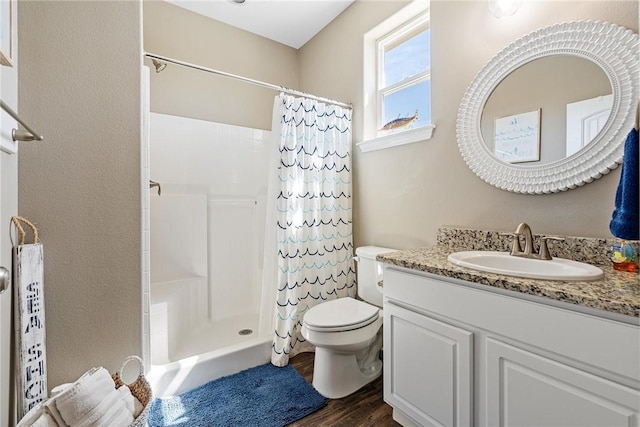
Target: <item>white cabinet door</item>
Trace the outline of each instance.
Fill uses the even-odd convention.
[[[564,426],[598,427],[635,426],[639,425],[640,401],[640,391],[629,388],[617,383],[516,347],[488,338],[486,342],[487,360],[486,380],[487,384],[487,426],[543,426],[547,427]]]
[[[468,331],[455,327],[389,303],[384,304],[384,399],[391,405],[424,426],[467,426],[471,424],[472,416],[473,334]]]
[[[12,139],[11,132],[13,128],[18,128],[16,121],[4,111],[0,109],[0,266],[10,270],[12,265],[11,245],[9,235],[10,217],[17,214],[17,155],[12,153],[15,149],[15,144]],[[10,289],[0,294],[0,426],[14,425],[14,416],[11,381],[13,374],[10,370],[11,342],[11,331],[12,293]],[[0,66],[0,99],[17,112],[18,88],[17,55],[17,2],[10,2],[13,6],[9,9],[12,23],[10,30],[12,34],[8,43],[13,43],[12,52],[13,67]],[[3,12],[8,11],[4,8],[10,3],[5,0],[1,0]]]

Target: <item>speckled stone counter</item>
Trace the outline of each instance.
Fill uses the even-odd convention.
[[[576,244],[575,238],[570,238],[568,245],[582,248],[582,252],[592,253],[594,257],[582,256],[573,257],[557,254],[563,250],[559,246],[553,255],[598,265],[604,272],[604,278],[596,281],[565,281],[529,279],[483,272],[455,265],[447,260],[448,255],[459,250],[492,250],[509,251],[502,236],[498,236],[498,232],[480,232],[476,230],[459,230],[448,228],[441,228],[438,233],[438,246],[405,250],[378,255],[377,260],[390,264],[474,283],[551,299],[610,312],[636,317],[640,317],[640,278],[637,273],[618,272],[602,259],[593,259],[607,249],[602,246],[597,247],[581,241]],[[483,233],[483,247],[465,244],[469,233]],[[457,236],[461,238],[461,234],[467,237],[460,240],[446,237]],[[601,239],[582,239],[599,241]],[[603,244],[610,243],[602,239]]]

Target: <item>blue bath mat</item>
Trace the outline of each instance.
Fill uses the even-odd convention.
[[[192,427],[239,426],[281,427],[316,411],[326,405],[326,401],[292,366],[276,367],[268,363],[229,376],[223,377],[176,396],[155,399],[150,406],[148,421],[150,427],[163,426],[188,426]]]

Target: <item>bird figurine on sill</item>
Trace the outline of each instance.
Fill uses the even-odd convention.
[[[381,131],[396,130],[404,129],[409,127],[419,118],[418,113],[418,108],[414,115],[410,117],[405,117],[401,118],[399,117],[391,121],[386,124],[380,129]]]

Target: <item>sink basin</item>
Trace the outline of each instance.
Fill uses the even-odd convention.
[[[564,280],[568,281],[587,280],[596,280],[602,278],[604,274],[600,268],[584,263],[555,257],[551,260],[539,260],[512,256],[505,252],[487,251],[464,251],[450,254],[447,260],[457,265],[481,271],[519,277],[549,280]]]

